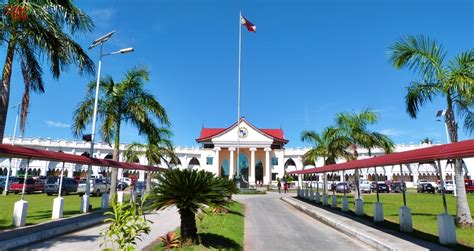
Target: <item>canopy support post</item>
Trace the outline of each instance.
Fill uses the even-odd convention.
[[[448,213],[445,192],[444,181],[443,174],[441,168],[440,160],[438,158],[437,164],[440,176],[440,179],[444,209],[444,213],[437,215],[438,231],[439,240],[441,244],[450,245],[457,244],[455,227],[454,218],[450,215]]]

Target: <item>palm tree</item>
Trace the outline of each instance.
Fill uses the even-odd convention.
[[[451,142],[458,142],[458,125],[454,111],[456,111],[460,119],[464,119],[463,127],[470,134],[474,129],[474,112],[470,110],[473,104],[474,78],[474,50],[470,49],[457,55],[447,63],[445,61],[446,53],[441,45],[435,41],[423,36],[407,36],[395,42],[390,48],[389,57],[394,67],[398,69],[407,68],[419,74],[421,79],[418,81],[413,81],[407,89],[407,93],[405,97],[406,109],[410,117],[416,118],[420,108],[425,104],[434,100],[436,96],[441,96],[446,102],[446,108],[445,121],[447,125]],[[461,162],[458,158],[455,162],[455,176],[457,195],[457,206],[456,221],[459,225],[466,226],[472,225],[472,220],[467,200],[462,173],[462,167]]]
[[[113,160],[119,161],[120,132],[122,121],[139,129],[139,134],[151,135],[157,127],[154,119],[156,119],[162,124],[169,126],[170,124],[165,110],[152,94],[144,89],[144,84],[149,78],[149,74],[147,70],[142,68],[133,68],[127,72],[121,82],[115,83],[111,77],[106,78],[101,80],[100,89],[100,96],[98,107],[98,119],[102,121],[100,132],[104,141],[110,144],[113,139],[114,143]],[[75,137],[79,137],[85,129],[86,125],[91,122],[92,118],[95,95],[95,81],[91,81],[88,85],[85,100],[82,101],[74,111],[73,120],[74,120],[72,129]],[[112,199],[117,185],[117,169],[112,167],[111,180],[111,194],[110,198]]]
[[[349,147],[352,151],[352,158],[353,160],[357,159],[359,155],[356,148],[361,147],[367,149],[370,156],[371,152],[371,149],[378,147],[383,149],[387,153],[393,152],[394,144],[390,138],[383,134],[369,130],[366,126],[376,123],[378,120],[378,114],[369,109],[365,109],[358,113],[353,112],[351,113],[345,112],[336,114],[336,124],[341,136],[345,137],[350,143]],[[360,199],[359,182],[359,171],[357,168],[355,171],[356,196]]]
[[[324,129],[321,135],[313,131],[303,131],[301,135],[301,140],[304,142],[311,142],[315,146],[303,155],[303,162],[308,162],[315,163],[319,157],[323,158],[324,165],[335,164],[337,159],[341,157],[341,158],[350,159],[351,154],[346,150],[350,143],[346,138],[341,136],[337,128],[330,126]],[[324,174],[324,193],[327,193],[326,176]]]
[[[173,205],[177,207],[181,218],[181,225],[180,227],[181,237],[184,243],[189,241],[196,242],[197,238],[197,231],[195,219],[196,213],[205,206],[218,207],[223,207],[227,205],[231,202],[231,195],[239,192],[232,181],[220,177],[216,177],[213,173],[202,170],[201,171],[185,169],[186,170],[170,169],[161,173],[157,178],[160,185],[156,187],[150,195],[149,200],[151,204],[151,208],[157,209],[161,209],[169,207]]]
[[[72,65],[77,66],[80,72],[94,73],[94,65],[83,49],[70,37],[78,32],[85,33],[92,31],[94,26],[92,20],[81,10],[74,6],[73,1],[33,0],[27,1],[9,0],[7,5],[14,5],[27,11],[27,20],[16,20],[12,15],[4,16],[0,21],[0,39],[7,44],[6,57],[2,75],[2,91],[0,95],[0,144],[3,139],[9,104],[12,71],[15,59],[19,61],[24,84],[21,112],[20,131],[24,131],[29,105],[30,90],[39,93],[44,93],[43,70],[40,62],[45,59],[50,65],[50,70],[54,78],[58,79],[61,73]]]
[[[166,128],[157,128],[156,131],[148,135],[146,144],[135,142],[130,144],[125,151],[124,154],[125,157],[128,162],[132,162],[142,155],[146,157],[148,165],[158,165],[164,162],[169,166],[169,162],[166,157],[170,158],[171,160],[175,160],[177,157],[174,152],[174,148],[170,139],[171,135],[171,131]],[[151,192],[151,174],[148,170],[146,182],[146,192]]]

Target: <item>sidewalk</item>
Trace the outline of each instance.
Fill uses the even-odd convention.
[[[368,221],[361,223],[360,219],[357,221],[353,220],[349,217],[337,214],[325,209],[307,203],[289,196],[282,196],[281,199],[299,210],[316,219],[334,228],[371,246],[380,250],[451,250],[442,246],[413,237],[408,234],[403,233],[390,229],[385,229],[381,230],[377,229],[373,223]]]
[[[99,235],[101,230],[105,229],[106,225],[104,223],[96,226],[74,232],[64,235],[58,235],[54,238],[35,243],[27,246],[22,246],[20,250],[55,250],[59,251],[70,250],[85,250],[89,251],[96,250],[101,250],[107,247],[102,247],[100,246],[103,241],[103,236]],[[168,209],[152,213],[146,215],[147,219],[152,221],[151,226],[151,231],[148,235],[144,235],[142,241],[138,241],[136,248],[137,250],[141,250],[151,244],[161,236],[166,234],[167,232],[175,230],[180,224],[180,219],[176,208],[173,207]]]

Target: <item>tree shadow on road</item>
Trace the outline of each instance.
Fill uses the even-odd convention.
[[[206,246],[204,247],[209,248],[221,250],[243,250],[243,247],[233,240],[223,236],[215,234],[209,233],[200,233],[198,235],[201,241],[201,245]]]

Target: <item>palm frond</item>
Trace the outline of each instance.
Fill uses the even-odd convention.
[[[417,114],[421,106],[428,102],[431,102],[436,95],[438,95],[440,86],[438,84],[428,83],[423,83],[413,82],[407,89],[407,93],[405,97],[406,109],[407,113],[413,118],[417,118]]]
[[[444,69],[442,68],[444,59],[446,55],[441,45],[427,37],[423,36],[413,36],[409,35],[399,39],[390,47],[389,58],[395,68],[399,69],[403,68],[407,68],[420,74],[425,79],[433,80],[433,79],[441,79]]]

